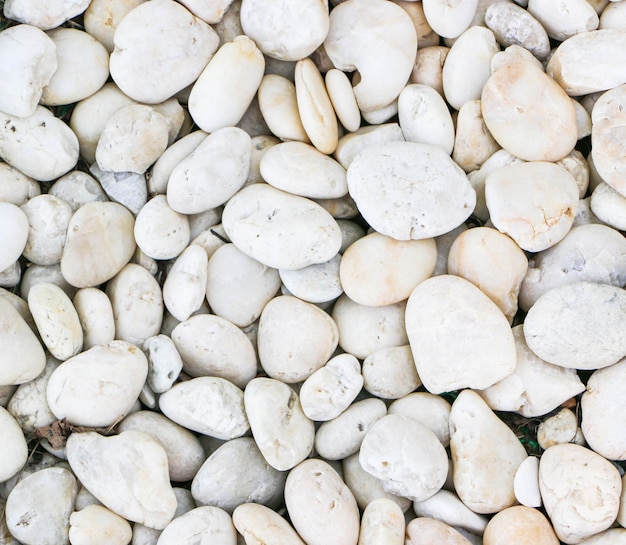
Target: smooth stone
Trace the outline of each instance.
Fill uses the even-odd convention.
[[[216,207],[216,208],[195,214],[188,215],[190,230],[190,235],[193,240],[204,231],[218,225],[221,219],[222,207]]]
[[[132,530],[130,524],[123,518],[104,507],[100,505],[90,505],[81,510],[75,511],[71,514],[70,519],[69,537],[71,545],[125,545],[129,543],[132,538]]]
[[[116,330],[116,338],[130,342],[141,347],[147,338],[159,333],[161,328],[163,312],[163,300],[160,286],[150,272],[140,265],[129,263],[113,278],[107,284],[106,292],[111,302]]]
[[[282,140],[287,141],[291,140],[309,143],[309,139],[303,126],[298,109],[295,84],[289,78],[276,74],[266,74],[261,81],[257,93],[259,106],[264,119],[272,133]]]
[[[622,528],[613,528],[597,534],[579,543],[582,545],[624,545],[626,542],[626,529]]]
[[[422,84],[409,84],[401,92],[398,98],[398,109],[399,123],[406,141],[435,145],[441,147],[446,153],[451,154],[454,144],[454,126],[447,106],[441,95],[430,86]]]
[[[233,513],[232,518],[234,526],[243,537],[245,541],[246,545],[263,545],[267,543],[279,543],[282,545],[306,545],[290,524],[281,516],[271,509],[256,503],[245,503],[237,507]]]
[[[383,498],[379,498],[371,502],[365,509],[362,516],[359,538],[359,545],[404,545],[405,527],[404,514],[398,505],[389,499]]]
[[[607,226],[596,224],[587,224],[573,227],[562,241],[550,248],[534,256],[530,262],[528,272],[522,283],[519,299],[521,308],[528,311],[543,294],[556,287],[579,281],[587,281],[618,286],[626,285],[626,241],[618,231]]]
[[[351,404],[346,410],[333,419],[325,422],[318,428],[315,437],[315,451],[326,460],[341,460],[358,452],[365,435],[376,421],[384,416],[387,412],[386,406],[382,400],[374,398],[368,398]]]
[[[163,447],[167,455],[170,480],[176,482],[183,482],[193,479],[205,459],[204,451],[200,442],[192,433],[173,422],[161,414],[144,410],[127,415],[119,425],[119,431],[135,430],[147,433],[156,439]]]
[[[238,506],[250,502],[275,508],[282,500],[284,484],[287,474],[276,470],[267,463],[252,437],[243,437],[228,441],[211,454],[203,463],[193,480],[191,490],[195,502],[200,505],[212,505],[232,514]]]
[[[483,118],[480,100],[469,100],[462,105],[457,115],[456,126],[456,133],[454,141],[454,148],[452,154],[452,158],[467,174],[480,168],[500,147],[488,130]]]
[[[541,495],[539,487],[539,458],[532,456],[528,456],[519,466],[514,479],[514,491],[516,499],[520,504],[529,507],[541,507],[542,503]]]
[[[228,127],[217,130],[207,137],[171,171],[167,187],[167,196],[169,207],[182,214],[194,214],[210,210],[227,202],[244,184],[249,173],[251,156],[251,139],[241,128]]]
[[[626,230],[626,220],[624,220],[624,214],[626,211],[626,198],[606,183],[602,183],[595,188],[591,197],[590,207],[595,216],[610,226],[618,230]]]
[[[424,48],[437,45],[439,44],[440,38],[433,30],[425,17],[424,10],[420,3],[416,2],[400,0],[395,2],[407,12],[413,22],[417,35],[420,48]]]
[[[209,506],[203,506],[195,508],[181,516],[177,517],[168,524],[159,537],[158,545],[191,545],[204,541],[220,545],[237,545],[237,534],[229,514],[220,508]]]
[[[219,39],[214,30],[203,21],[195,17],[181,5],[171,0],[159,0],[155,2],[145,2],[136,7],[121,20],[117,27],[114,37],[115,48],[110,57],[110,69],[112,78],[122,91],[134,100],[148,104],[154,104],[164,101],[196,80],[217,49]],[[165,35],[169,36],[166,41],[161,38]]]
[[[20,313],[6,297],[0,297],[0,385],[14,385],[26,383],[38,377],[44,370],[46,358],[43,348],[38,338]],[[24,311],[30,312],[27,307]]]
[[[432,238],[417,240],[400,241],[375,232],[357,240],[347,248],[341,260],[340,273],[341,284],[345,292],[354,302],[369,306],[382,306],[397,303],[406,299],[418,284],[431,276],[434,270],[436,258],[436,244]]]
[[[400,240],[431,238],[446,233],[459,225],[472,213],[476,200],[475,193],[464,173],[440,147],[410,142],[392,142],[369,147],[357,156],[350,165],[347,172],[348,185],[350,192],[365,220],[379,233]]]
[[[404,141],[404,137],[401,129],[398,123],[386,123],[378,126],[365,126],[352,133],[347,133],[340,138],[333,156],[343,167],[347,169],[349,165],[360,152],[373,145],[389,142],[400,141]]]
[[[210,314],[202,314],[193,316],[177,325],[171,333],[171,337],[183,361],[183,370],[192,377],[203,377],[210,376],[228,380],[238,387],[243,388],[250,380],[256,376],[257,364],[257,358],[252,344],[243,331],[229,321],[216,315]]]
[[[587,448],[573,444],[562,444],[551,447],[542,454],[539,469],[540,488],[544,506],[557,536],[563,543],[576,544],[610,527],[618,514],[621,489],[621,478],[615,466],[598,454]],[[572,479],[571,475],[576,475],[576,479]]]
[[[41,104],[53,106],[75,103],[90,96],[99,90],[106,82],[109,75],[109,56],[104,46],[88,33],[74,28],[58,28],[48,33],[56,47],[57,68],[47,85],[42,89]]]
[[[562,159],[555,163],[566,169],[574,178],[577,184],[579,193],[579,199],[584,199],[589,187],[589,168],[588,163],[583,154],[577,150],[573,150],[572,152]]]
[[[342,197],[348,193],[345,169],[335,160],[319,151],[314,147],[303,142],[284,142],[270,148],[263,156],[260,163],[260,173],[264,180],[270,185],[287,192],[304,197],[325,199]]]
[[[325,82],[328,94],[336,114],[339,121],[347,131],[352,132],[358,130],[361,124],[361,115],[349,77],[343,71],[332,68],[325,74]]]
[[[331,359],[322,367],[309,376],[303,383],[299,392],[302,409],[306,416],[312,420],[319,421],[327,421],[335,418],[348,408],[362,389],[364,382],[364,378],[361,374],[361,366],[358,360],[350,354],[341,354]]]
[[[210,24],[218,24],[231,7],[233,0],[218,0],[215,2],[207,3],[200,0],[183,0],[181,3],[190,11],[199,18]]]
[[[604,29],[580,33],[564,41],[556,50],[550,59],[546,69],[548,75],[556,81],[565,91],[569,96],[578,96],[614,88],[626,82],[626,73],[623,69],[625,57],[626,31],[622,30]]]
[[[74,501],[78,491],[78,484],[75,478],[69,470],[58,467],[51,467],[34,472],[18,482],[9,494],[6,503],[6,523],[11,535],[25,545],[57,545],[63,543],[69,543],[68,536],[70,521],[70,516],[74,507]]]
[[[398,96],[408,80],[412,70],[417,50],[417,35],[411,18],[404,10],[395,4],[376,0],[357,1],[349,0],[336,6],[330,13],[330,30],[324,42],[324,48],[335,68],[347,72],[355,70],[360,74],[360,80],[352,89],[361,112],[370,112],[388,105]],[[384,27],[380,26],[380,21],[385,21]]]
[[[73,212],[76,212],[83,204],[96,201],[104,202],[108,200],[106,194],[99,183],[91,176],[87,173],[82,171],[75,170],[68,173],[60,178],[50,186],[48,194],[63,200],[70,205]]]
[[[51,354],[60,361],[64,361],[79,353],[83,346],[83,335],[80,320],[71,300],[60,287],[50,283],[43,282],[36,285],[31,288],[28,295],[28,305],[44,344]]]
[[[4,447],[0,456],[0,482],[4,482],[14,477],[23,468],[27,461],[29,453],[28,448],[24,434],[17,421],[4,407],[0,407],[0,434]]]
[[[323,303],[331,301],[339,297],[343,292],[340,276],[340,265],[343,257],[338,253],[327,262],[308,266],[297,270],[288,270],[282,269],[278,271],[281,281],[291,294],[307,302],[314,303]],[[342,229],[342,245],[345,244],[345,237]],[[342,227],[340,219],[337,223]]]
[[[464,390],[458,396],[452,406],[450,417],[450,446],[452,455],[454,487],[459,497],[467,507],[476,513],[483,514],[495,513],[513,505],[516,501],[514,493],[514,478],[519,466],[527,457],[526,451],[510,428],[496,416],[478,394],[471,390]],[[485,455],[489,457],[490,463],[484,464]]]
[[[371,125],[376,125],[385,123],[398,114],[398,100],[397,98],[388,105],[378,109],[367,112],[363,112],[362,116],[365,122]]]
[[[338,133],[337,120],[321,74],[319,70],[310,58],[304,58],[297,62],[294,76],[295,82],[296,100],[299,114],[302,125],[313,146],[318,149],[321,153],[330,154],[336,149],[338,141]]]
[[[538,20],[528,11],[513,3],[499,1],[490,5],[485,12],[485,25],[492,30],[498,41],[502,46],[519,45],[526,49],[539,59],[543,59],[547,57],[550,51],[549,39],[546,30]]]
[[[132,430],[110,437],[104,437],[94,432],[72,433],[68,438],[66,450],[67,458],[72,470],[81,483],[109,509],[129,521],[140,523],[155,529],[163,529],[175,515],[177,501],[169,481],[167,457],[165,451],[158,441],[148,434]]]
[[[578,204],[578,187],[572,175],[563,167],[543,161],[537,161],[503,167],[488,175],[485,184],[485,197],[491,220],[498,230],[510,236],[524,251],[537,252],[544,250],[562,240],[572,227]]]
[[[578,422],[575,414],[570,409],[564,408],[556,414],[548,418],[542,422],[537,429],[537,440],[539,444],[544,450],[557,444],[567,443],[573,441],[577,431]]]
[[[623,424],[625,414],[623,397],[619,393],[624,384],[624,370],[626,366],[626,359],[622,359],[618,363],[594,372],[587,383],[587,388],[581,399],[582,417],[581,427],[586,441],[591,449],[610,460],[626,460],[626,437]]]
[[[471,282],[481,289],[498,307],[511,324],[517,312],[520,287],[528,268],[528,259],[519,246],[508,237],[495,229],[484,227],[479,227],[462,232],[455,240],[449,250],[447,269],[448,273],[465,279]]]
[[[563,42],[569,38],[578,34],[596,30],[599,24],[599,19],[598,15],[592,6],[584,0],[571,0],[566,7],[557,0],[529,0],[527,11],[540,22],[550,38]]]
[[[20,281],[22,272],[19,261],[15,261],[14,263],[2,271],[0,271],[0,287],[5,288],[10,288],[14,287],[18,285]]]
[[[30,226],[28,216],[21,208],[9,202],[0,202],[0,271],[4,271],[14,263],[22,254],[28,242],[30,231]]]
[[[471,545],[470,541],[452,527],[438,520],[427,517],[419,517],[414,519],[407,525],[406,532],[407,538],[405,542],[406,545],[427,545],[431,543],[436,543],[440,545]]]
[[[353,494],[338,474],[328,463],[318,459],[310,459],[302,462],[290,471],[285,484],[285,503],[291,522],[298,533],[308,545],[323,545],[332,541],[349,545],[356,545],[359,537],[359,510]]]
[[[484,87],[491,75],[491,60],[500,50],[493,32],[487,28],[480,26],[473,26],[464,31],[455,42],[446,57],[442,72],[442,80],[444,96],[449,104],[459,111],[467,101],[480,99]]]
[[[191,245],[200,245],[205,251],[209,260],[217,250],[217,249],[228,243],[228,236],[224,230],[222,224],[220,223],[208,228],[201,232],[191,241]]]
[[[325,365],[337,347],[339,334],[335,323],[328,314],[314,305],[300,300],[292,296],[280,296],[271,300],[264,308],[260,318],[257,343],[260,362],[268,376],[289,383],[301,382]]]
[[[180,355],[172,339],[166,335],[161,334],[149,338],[144,342],[143,349],[148,361],[148,371],[147,384],[154,393],[163,393],[170,389],[177,379],[183,367],[183,363]]]
[[[64,122],[54,116],[52,112],[41,106],[37,106],[33,114],[27,117],[17,117],[0,111],[0,157],[7,163],[27,176],[42,182],[52,181],[66,173],[76,165],[79,153],[79,144],[76,135]]]
[[[336,324],[339,334],[339,346],[346,352],[352,354],[356,357],[363,360],[378,350],[383,348],[406,345],[408,341],[405,325],[405,316],[406,302],[401,302],[385,306],[373,307],[357,304],[344,294],[336,302],[332,311],[332,317]]]
[[[137,245],[147,256],[161,260],[171,259],[178,256],[188,246],[190,237],[189,222],[186,216],[175,211],[169,206],[167,199],[164,195],[157,195],[148,201],[141,209],[136,218],[134,228],[134,234]]]
[[[138,104],[132,104],[118,109],[107,122],[104,127],[97,145],[95,155],[98,166],[103,171],[144,173],[150,165],[154,163],[167,147],[168,135],[168,127],[166,118],[150,106]]]
[[[115,336],[115,325],[112,306],[110,301],[106,293],[97,288],[81,288],[76,293],[72,301],[80,322],[83,334],[83,350],[86,350],[94,346],[108,343],[114,340]]]
[[[60,264],[45,266],[31,264],[23,273],[20,288],[20,296],[27,300],[30,289],[35,285],[39,283],[45,282],[54,284],[59,287],[71,298],[74,296],[77,290],[65,280],[61,272]]]
[[[308,457],[313,448],[315,431],[313,421],[307,418],[302,409],[298,394],[288,385],[275,379],[260,377],[252,380],[246,387],[244,394],[245,411],[249,417],[251,431],[258,448],[269,465],[280,471],[290,470]]]
[[[161,395],[159,399],[159,406],[164,415],[178,424],[190,430],[219,439],[227,440],[243,436],[250,428],[244,407],[243,392],[236,386],[224,378],[216,377],[200,377],[175,384],[171,389]]]
[[[443,0],[426,0],[423,6],[425,15],[428,23],[438,35],[447,38],[455,38],[462,34],[470,25],[474,17],[478,4],[478,0],[462,0],[451,4]]]
[[[485,389],[512,373],[515,367],[516,356],[513,338],[508,321],[497,306],[482,291],[465,279],[450,275],[441,275],[427,280],[418,285],[409,298],[406,310],[406,329],[419,377],[428,391],[437,394],[461,388]],[[457,343],[459,338],[465,339],[461,350]],[[463,309],[458,305],[461,300],[465,303]]]
[[[626,295],[621,288],[608,285],[589,282],[578,282],[555,288],[540,297],[527,314],[524,324],[524,333],[528,346],[539,357],[553,364],[568,368],[581,369],[598,369],[614,364],[626,354],[626,338],[623,333],[626,322]]]
[[[64,362],[52,374],[47,385],[47,398],[50,409],[59,420],[64,419],[75,426],[102,427],[110,426],[130,411],[138,397],[147,375],[148,367],[144,354],[136,347],[126,341],[116,340],[104,345],[98,345]]]
[[[208,272],[208,262],[206,254],[203,248],[197,245],[190,245],[182,251],[170,269],[163,285],[163,298],[166,309],[178,320],[185,321],[200,308],[205,298]]]
[[[599,14],[600,16],[598,29],[605,29],[626,30],[624,6],[617,3],[609,3]]]
[[[257,91],[262,80],[265,66],[263,55],[253,40],[243,35],[221,46],[206,66],[191,89],[188,105],[190,115],[196,124],[205,132],[213,132],[221,128],[236,126],[242,119]]]
[[[22,206],[22,210],[27,216],[29,228],[28,239],[24,248],[24,257],[32,263],[39,265],[53,265],[61,261],[68,226],[73,213],[72,207],[65,201],[52,195],[37,195]]]
[[[425,426],[416,421],[404,416],[394,414],[384,416],[375,423],[366,434],[360,449],[359,460],[364,470],[380,480],[385,491],[416,501],[422,501],[434,495],[444,484],[448,470],[448,459],[444,448],[435,434]]]
[[[0,202],[13,204],[19,207],[26,203],[30,199],[41,194],[40,184],[36,181],[26,176],[18,170],[3,162],[0,165]]]
[[[0,55],[6,60],[0,68],[0,80],[3,84],[0,88],[0,110],[14,116],[21,117],[29,117],[35,112],[37,105],[41,98],[43,89],[50,81],[57,68],[56,46],[53,40],[38,28],[27,24],[23,24],[4,29],[0,35]],[[10,0],[3,5],[6,12],[12,13],[11,5],[15,3]]]
[[[411,508],[411,500],[403,497],[388,493],[383,488],[382,481],[378,479],[363,469],[359,461],[359,454],[358,452],[342,460],[341,470],[346,483],[354,495],[358,505],[361,510],[365,510],[370,503],[375,500],[381,498],[389,499],[398,505],[402,511],[406,513]]]
[[[522,61],[508,63],[492,74],[484,85],[481,96],[482,113],[487,126],[496,141],[505,149],[519,158],[530,161],[556,161],[563,158],[573,149],[577,139],[576,113],[572,102],[562,89],[547,75],[532,63]],[[539,135],[536,130],[539,123],[544,128]]]
[[[425,392],[414,392],[395,400],[388,408],[388,414],[398,414],[412,419],[422,424],[431,430],[437,437],[444,447],[448,447],[450,441],[449,418],[451,406],[446,400],[441,397]]]
[[[421,384],[409,345],[383,348],[372,353],[362,362],[363,387],[371,394],[382,399],[398,399],[409,394],[418,388]]]
[[[107,52],[111,53],[114,48],[114,33],[121,20],[133,9],[146,0],[92,0],[83,15],[85,29],[89,34],[95,38],[106,48]]]
[[[133,235],[134,218],[126,208],[116,203],[106,202],[92,202],[84,205],[73,214],[68,227],[68,232],[61,262],[61,269],[63,276],[70,284],[79,288],[97,286],[111,279],[128,263],[135,249],[135,243]]]
[[[487,517],[479,515],[471,510],[452,492],[442,489],[428,499],[418,502],[413,502],[413,508],[418,517],[426,517],[438,520],[456,528],[462,528],[477,535],[482,535],[488,522]]]
[[[4,16],[11,19],[37,27],[43,30],[52,29],[59,26],[66,21],[75,17],[83,13],[89,4],[89,0],[63,0],[52,5],[44,0],[31,1],[29,0],[7,0],[4,4]]]
[[[46,395],[47,385],[51,375],[58,366],[60,362],[51,356],[48,356],[44,370],[37,378],[21,385],[15,390],[7,404],[4,405],[12,416],[16,419],[23,432],[29,434],[34,432],[37,428],[49,425],[56,421],[56,417],[49,408]]]
[[[523,506],[512,506],[498,513],[490,520],[483,536],[483,545],[506,545],[510,543],[515,543],[519,545],[559,545],[559,541],[555,534],[549,521],[539,510]]]
[[[526,343],[523,323],[512,328],[517,355],[515,368],[512,373],[493,385],[481,391],[480,394],[487,403],[493,410],[517,412],[528,418],[543,416],[555,409],[562,403],[584,391],[584,385],[574,370],[554,365],[543,360],[533,353]]]
[[[256,321],[260,316],[266,304],[274,297],[280,286],[280,278],[277,270],[263,264],[244,253],[233,244],[225,244],[216,250],[208,262],[207,279],[205,283],[206,298],[213,312],[240,327],[245,327]]]

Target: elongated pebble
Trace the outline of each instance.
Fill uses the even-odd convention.
[[[205,297],[206,289],[208,263],[204,249],[197,245],[189,245],[182,252],[173,264],[163,285],[163,297],[165,308],[177,319],[183,321],[189,318],[193,312],[199,309]]]
[[[326,89],[336,114],[339,120],[346,130],[351,132],[355,131],[360,127],[361,121],[361,116],[351,83],[347,76],[343,71],[333,68],[326,73],[325,78]]]
[[[405,526],[404,514],[399,506],[391,500],[386,498],[379,498],[369,503],[362,515],[361,525],[359,539],[359,545],[400,545],[404,544]]]

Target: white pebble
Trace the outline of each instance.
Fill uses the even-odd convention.
[[[397,399],[409,394],[418,388],[421,384],[409,345],[404,346],[381,348],[368,356],[363,362],[362,370],[364,387],[369,393],[383,399]]]
[[[298,109],[295,84],[286,77],[271,73],[265,75],[260,83],[257,96],[260,109],[264,119],[272,133],[281,139],[299,141],[308,143],[309,139],[303,126]]]
[[[451,526],[465,529],[477,535],[482,535],[489,520],[485,517],[477,514],[471,510],[452,492],[442,489],[428,499],[418,502],[413,502],[413,508],[418,517],[428,517],[439,520]]]
[[[237,545],[237,535],[230,516],[222,509],[210,506],[200,506],[172,520],[165,528],[161,534],[158,541],[159,545],[179,545],[205,541],[217,545]]]
[[[305,545],[302,540],[290,524],[281,516],[271,509],[256,503],[246,503],[237,507],[233,513],[233,522],[238,531],[244,538],[246,545],[263,545],[266,543],[280,543],[283,545]]]
[[[528,12],[534,16],[541,24],[551,38],[562,42],[575,35],[586,32],[596,30],[599,24],[599,18],[593,7],[589,3],[584,0],[569,0],[567,7],[556,0],[529,0],[528,5]]]
[[[340,265],[343,257],[338,253],[328,261],[324,263],[310,265],[301,269],[293,270],[287,270],[283,269],[279,270],[279,275],[284,285],[291,294],[307,302],[316,303],[323,303],[331,301],[339,297],[343,292],[340,276]],[[341,228],[341,219],[337,222]],[[342,231],[342,239],[345,238]]]
[[[132,539],[132,532],[130,524],[123,518],[101,505],[91,505],[80,510],[72,512],[70,518],[69,538],[72,545],[126,545]]]
[[[66,21],[84,12],[89,4],[89,0],[62,0],[58,2],[50,3],[45,0],[7,0],[4,5],[4,16],[8,18],[12,19],[35,26],[43,30],[48,30],[59,26]]]
[[[325,82],[328,94],[338,119],[347,131],[355,131],[360,127],[361,121],[361,116],[351,83],[348,77],[343,71],[332,68],[325,74]]]
[[[448,447],[450,439],[449,421],[450,409],[450,405],[444,398],[425,392],[415,392],[395,400],[388,408],[388,414],[397,414],[408,417],[422,424],[431,430],[438,438],[444,447]]]
[[[115,339],[115,325],[111,303],[105,292],[95,288],[82,288],[77,291],[72,301],[79,318],[83,333],[83,350],[86,350],[96,345],[105,344]]]
[[[524,506],[533,507],[540,507],[542,503],[541,495],[539,487],[539,458],[532,456],[528,456],[519,466],[514,479],[514,491],[517,501]]]
[[[4,407],[0,407],[0,432],[2,436],[4,447],[0,456],[0,482],[4,482],[15,476],[22,468],[26,464],[28,456],[28,449],[25,438],[20,426],[14,418]]]
[[[0,202],[0,271],[3,271],[13,264],[21,255],[27,243],[29,235],[29,223],[27,214],[15,205],[9,202]]]
[[[556,414],[548,418],[541,423],[537,429],[537,440],[540,446],[545,450],[557,444],[572,442],[576,434],[578,424],[576,415],[569,409],[563,408]]]
[[[359,538],[359,545],[403,545],[405,533],[405,521],[403,512],[396,503],[386,498],[379,498],[369,503],[365,509],[362,516],[360,533]]]
[[[626,210],[626,197],[619,193],[609,185],[605,183],[600,183],[592,193],[590,206],[592,211],[599,219],[617,230],[626,230],[626,220],[624,219]]]
[[[470,26],[477,8],[478,0],[461,0],[454,3],[450,3],[444,0],[427,0],[424,3],[424,13],[429,24],[437,34],[443,37],[450,38],[456,38],[466,29]]]
[[[197,245],[189,245],[182,252],[173,264],[163,285],[163,297],[165,308],[177,319],[183,321],[188,319],[193,313],[199,309],[204,301],[206,292],[208,263],[206,253],[203,248]]]

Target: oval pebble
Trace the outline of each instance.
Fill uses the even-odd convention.
[[[539,488],[539,458],[533,456],[529,456],[519,466],[514,479],[514,491],[517,501],[521,504],[528,507],[540,507],[542,504],[541,494]]]
[[[165,307],[178,320],[185,321],[196,311],[200,308],[205,299],[208,273],[208,262],[206,252],[201,246],[192,244],[186,247],[180,254],[170,269],[163,285],[163,299]]]
[[[237,545],[237,535],[230,516],[222,509],[211,506],[202,506],[195,508],[172,520],[162,531],[158,540],[158,545],[190,545],[204,541],[219,545]]]
[[[337,116],[342,125],[349,131],[356,131],[360,127],[361,121],[361,116],[351,83],[347,75],[343,71],[332,68],[325,74],[325,82],[328,94]]]
[[[449,421],[450,409],[450,405],[444,398],[425,392],[414,392],[395,400],[388,408],[388,414],[397,414],[408,417],[415,420],[429,428],[438,438],[444,447],[448,447],[450,439]]]
[[[128,413],[137,399],[147,377],[148,365],[144,354],[136,347],[125,341],[116,340],[104,345],[98,345],[69,359],[55,369],[48,382],[47,391],[47,399],[51,410],[58,419],[64,419],[77,426],[108,427]]]
[[[620,230],[626,230],[626,221],[624,218],[626,211],[626,198],[606,183],[601,183],[594,189],[591,199],[590,208],[597,218],[614,228]]]
[[[310,142],[303,126],[298,109],[295,84],[286,77],[275,74],[266,74],[260,83],[257,96],[260,110],[264,119],[272,133],[283,140],[292,140],[304,142]]]
[[[406,529],[407,540],[404,542],[408,545],[421,545],[424,543],[437,543],[440,545],[470,545],[471,542],[455,529],[447,524],[438,520],[427,517],[418,517],[409,522]]]
[[[626,293],[620,288],[608,285],[588,282],[577,282],[553,289],[541,296],[528,312],[524,322],[524,335],[529,348],[542,359],[559,366],[577,369],[599,369],[613,364],[626,355],[626,337],[623,333],[626,326]]]
[[[200,377],[178,383],[159,397],[159,405],[163,414],[178,424],[190,430],[222,440],[232,439],[244,435],[250,428],[244,407],[243,392],[232,383],[225,379],[218,377]]]
[[[481,535],[484,531],[488,521],[486,517],[479,515],[472,511],[452,492],[443,489],[424,501],[413,503],[413,508],[418,517],[429,517],[440,521],[457,528],[462,528],[477,535]]]
[[[23,252],[28,241],[30,227],[28,217],[26,213],[16,205],[9,202],[0,202],[0,271],[4,271],[16,261]]]
[[[359,540],[359,545],[402,545],[404,542],[405,530],[405,521],[403,512],[396,503],[386,498],[380,498],[370,502],[362,514],[361,526]]]
[[[470,216],[476,201],[476,195],[465,174],[440,147],[411,142],[392,142],[369,147],[356,157],[348,167],[347,176],[349,190],[361,213],[370,226],[381,234],[400,240],[423,239],[441,235],[455,228]]]
[[[4,482],[15,476],[23,467],[26,463],[28,458],[28,448],[24,434],[18,423],[15,419],[4,407],[0,407],[0,434],[3,440],[4,447],[0,456],[0,482]]]
[[[340,278],[340,265],[343,257],[338,253],[328,261],[324,263],[310,265],[301,269],[295,270],[287,270],[283,269],[279,270],[280,279],[291,294],[307,302],[314,303],[323,303],[331,301],[339,297],[343,292],[342,284]],[[342,230],[342,239],[346,239],[345,238]]]
[[[562,42],[575,35],[592,31],[597,29],[599,24],[599,19],[598,15],[592,6],[587,2],[583,0],[571,0],[566,7],[557,0],[529,0],[528,5],[528,12],[534,16],[541,24],[551,38]]]
[[[256,503],[246,503],[237,507],[233,513],[233,522],[238,531],[244,538],[246,545],[263,545],[266,543],[279,543],[283,545],[306,545],[290,524],[281,516],[271,509]]]
[[[82,288],[77,291],[72,301],[78,316],[83,333],[83,350],[86,350],[96,345],[105,344],[114,340],[115,336],[115,325],[112,307],[109,299],[105,293],[97,288]]]
[[[409,345],[403,346],[382,348],[369,355],[363,362],[362,369],[364,388],[371,394],[383,399],[397,399],[409,394],[418,388],[421,384]]]
[[[555,534],[549,521],[539,510],[524,506],[514,506],[503,510],[492,518],[486,528],[483,537],[483,545],[506,545],[510,543],[515,543],[519,545],[559,545],[559,541]]]
[[[424,13],[429,24],[436,33],[445,38],[457,38],[471,23],[478,4],[478,0],[461,0],[451,3],[444,0],[426,0],[424,3]]]
[[[128,521],[101,505],[89,505],[82,509],[73,512],[70,517],[69,537],[71,545],[116,545],[122,545],[128,543],[132,538],[132,531],[131,526]]]

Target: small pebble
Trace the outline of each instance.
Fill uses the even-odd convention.
[[[165,527],[158,540],[159,545],[177,545],[198,542],[198,540],[210,542],[219,545],[237,545],[237,534],[229,514],[219,508],[211,506],[202,506],[191,510],[173,520]]]
[[[155,393],[163,393],[171,388],[181,372],[183,365],[180,355],[172,339],[166,335],[158,335],[149,338],[144,342],[143,349],[148,361],[148,372],[147,383]]]
[[[528,456],[520,465],[515,475],[514,484],[514,489],[516,500],[521,504],[528,507],[541,507],[542,501],[539,485],[539,458],[532,456]]]
[[[541,423],[537,429],[537,440],[539,444],[544,450],[557,444],[567,443],[572,441],[576,434],[578,422],[576,416],[571,410],[564,408],[555,415],[548,418]]]
[[[405,528],[405,521],[403,512],[397,504],[386,498],[379,498],[369,503],[362,515],[360,532],[359,537],[359,545],[402,545],[404,542]]]
[[[5,17],[35,26],[43,30],[48,30],[59,26],[66,21],[83,13],[89,4],[89,0],[63,0],[51,4],[45,0],[7,0],[4,4],[3,13]]]
[[[397,399],[406,396],[421,386],[421,381],[417,373],[410,346],[406,346],[382,348],[369,355],[362,363],[363,387],[374,396],[384,399]]]
[[[69,537],[71,545],[125,545],[130,542],[132,535],[131,525],[123,518],[104,507],[100,505],[90,505],[78,511],[74,511],[70,517],[70,521]]]
[[[424,501],[413,503],[413,508],[418,517],[427,517],[439,520],[453,527],[465,529],[477,535],[482,535],[488,522],[486,517],[479,515],[472,511],[452,492],[443,489]]]
[[[200,308],[205,299],[208,273],[208,262],[205,250],[200,245],[188,245],[185,241],[185,248],[180,254],[170,269],[163,285],[163,301],[166,308],[177,320],[185,321]],[[183,221],[182,230],[186,232]]]

